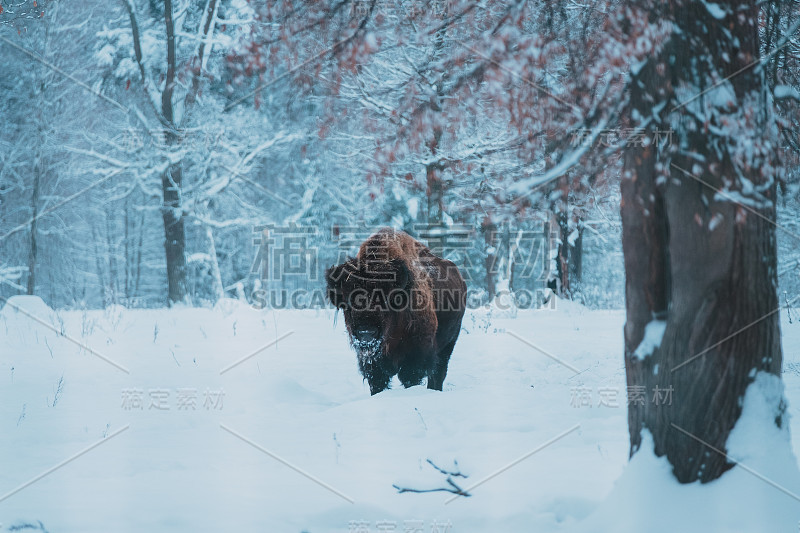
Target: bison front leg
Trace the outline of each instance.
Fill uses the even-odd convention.
[[[407,366],[399,369],[398,377],[405,388],[407,388],[421,384],[422,380],[426,376],[426,372],[424,368],[416,366]]]
[[[395,372],[386,365],[382,360],[370,358],[369,359],[359,359],[359,365],[362,375],[367,381],[370,387],[371,396],[389,388],[390,381]]]

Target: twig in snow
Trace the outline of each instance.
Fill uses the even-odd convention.
[[[427,432],[428,428],[424,420],[424,419],[418,409],[415,406],[414,410],[416,411],[419,416],[425,430],[426,430]],[[431,461],[429,460],[428,460],[429,462]]]
[[[57,403],[58,403],[59,397],[63,389],[63,373],[57,384],[57,388],[54,394],[54,398],[52,403],[51,405],[52,407],[56,407]]]
[[[470,497],[471,495],[459,486],[453,479],[453,477],[469,478],[459,471],[457,461],[454,460],[456,471],[448,471],[438,466],[429,459],[426,462],[439,472],[447,476],[445,480],[448,486],[429,489],[419,489],[407,487],[402,487],[395,484],[392,485],[400,494],[408,492],[413,493],[447,492],[461,496]]]
[[[434,468],[443,474],[450,476],[465,478],[465,480],[468,476],[460,472],[458,465],[457,460],[454,459],[454,467],[457,469],[454,471],[448,471],[443,469],[434,463],[429,459],[426,461]]]
[[[25,530],[28,529],[36,531],[40,531],[43,533],[49,533],[41,521],[37,521],[37,524],[26,523],[22,523],[9,526],[8,530],[12,532]]]
[[[793,324],[792,310],[789,299],[788,300],[788,295],[786,291],[784,291],[784,297],[786,302],[786,306],[789,324]]]
[[[59,324],[59,328],[58,330],[61,336],[66,336],[66,329],[64,320],[58,312],[55,312],[55,318],[58,322]]]
[[[446,481],[450,486],[431,489],[417,489],[405,487],[401,487],[395,484],[392,485],[398,492],[400,494],[408,492],[411,493],[422,493],[443,492],[447,492],[466,497],[470,497],[472,494],[467,493],[452,480],[452,478],[447,478]]]

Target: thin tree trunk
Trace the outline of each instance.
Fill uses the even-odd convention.
[[[433,136],[427,144],[431,154],[431,161],[426,165],[427,211],[428,218],[427,223],[433,225],[442,225],[444,218],[444,202],[445,184],[441,177],[442,165],[435,160],[440,144],[443,131],[441,127],[437,126],[433,128]],[[431,109],[437,113],[442,113],[441,103],[445,96],[442,82],[438,82],[435,88],[436,92],[436,99]],[[434,42],[434,56],[438,55],[444,45],[445,33],[444,30],[437,32]]]
[[[140,289],[141,273],[144,235],[145,229],[145,214],[142,212],[140,219],[138,240],[136,248],[136,259],[135,264],[136,268],[135,272],[134,293],[133,291],[134,296],[138,296]]]
[[[117,264],[118,260],[116,255],[117,251],[113,239],[113,221],[112,214],[106,210],[106,221],[105,225],[108,266],[109,272],[108,289],[109,293],[108,297],[109,301],[103,303],[117,304],[118,300],[119,276]]]
[[[162,177],[162,191],[163,195],[162,216],[164,224],[168,288],[168,300],[170,304],[184,301],[187,295],[186,278],[185,236],[184,219],[182,211],[182,162],[176,162],[168,167]],[[162,95],[162,114],[165,120],[170,126],[165,132],[167,146],[177,145],[180,141],[175,128],[175,120],[173,102],[176,68],[175,36],[172,0],[165,0],[164,6],[167,43],[167,71],[165,85]]]
[[[557,274],[560,282],[559,289],[559,296],[569,298],[571,293],[570,288],[569,267],[570,261],[570,246],[568,241],[569,233],[569,219],[566,211],[561,211],[556,215],[559,230],[560,240],[557,257]]]
[[[107,304],[106,293],[107,286],[105,272],[105,266],[102,260],[103,254],[99,247],[99,243],[102,242],[99,235],[96,227],[92,224],[92,237],[93,253],[98,282],[101,292],[101,298],[104,308]]]
[[[578,291],[582,275],[582,261],[583,255],[582,244],[583,228],[580,219],[576,224],[576,228],[571,230],[569,214],[565,211],[566,206],[559,207],[554,205],[550,208],[555,212],[556,226],[558,230],[559,242],[557,246],[556,261],[556,282],[552,282],[548,285],[562,298],[571,298]],[[570,238],[574,231],[578,232],[577,237],[570,243]]]
[[[128,306],[131,295],[131,270],[133,267],[133,258],[131,257],[130,234],[130,198],[125,198],[124,214],[124,218],[123,222],[124,226],[124,256],[125,260],[124,271],[124,295]]]
[[[50,70],[45,68],[46,62],[40,65],[40,77],[34,89],[34,94],[38,102],[35,113],[35,120],[37,135],[37,144],[33,166],[33,177],[31,207],[32,213],[30,228],[28,266],[27,295],[35,295],[37,281],[37,264],[39,251],[38,232],[39,205],[41,192],[42,180],[47,171],[49,163],[46,159],[45,146],[50,125],[45,117],[47,112],[49,93]],[[42,44],[42,54],[45,58],[50,55],[51,35],[55,13],[51,13],[45,24],[45,32]]]
[[[30,226],[30,232],[28,266],[27,295],[35,295],[36,279],[36,269],[38,250],[37,236],[38,234],[38,211],[40,187],[40,182],[42,169],[41,160],[41,154],[39,154],[34,164],[32,195],[31,201],[32,211],[32,216]]]
[[[186,297],[186,272],[184,219],[181,212],[181,201],[180,192],[182,177],[180,163],[176,163],[167,170],[162,179],[163,200],[162,215],[165,233],[165,246],[167,270],[168,292],[168,299],[170,304],[184,301]]]
[[[580,286],[582,278],[583,243],[583,236],[584,230],[583,225],[583,221],[579,220],[574,231],[578,234],[571,244],[568,243],[570,247],[570,256],[568,274],[570,281],[570,286],[573,293],[580,292]]]
[[[216,302],[224,297],[224,288],[219,267],[213,232],[210,227],[206,227],[206,235],[209,242],[209,255],[211,263],[212,272],[211,273],[215,285],[213,289],[214,295]]]
[[[497,255],[497,242],[496,227],[488,214],[482,224],[486,248],[485,265],[485,276],[486,287],[489,303],[493,300],[496,294],[496,285],[497,281],[496,277]]]

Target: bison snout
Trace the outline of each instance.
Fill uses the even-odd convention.
[[[359,343],[369,343],[374,341],[380,338],[380,331],[378,328],[368,327],[363,327],[361,328],[356,328],[353,332],[354,336]]]

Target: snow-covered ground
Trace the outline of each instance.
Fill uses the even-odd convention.
[[[614,523],[647,532],[703,531],[727,523],[730,531],[781,531],[791,517],[794,532],[800,519],[800,503],[778,487],[800,494],[787,470],[786,457],[775,451],[772,463],[755,458],[750,471],[739,467],[711,485],[681,487],[671,480],[663,462],[641,452],[628,467],[627,396],[622,358],[622,311],[591,311],[563,301],[556,310],[521,311],[514,317],[478,310],[467,315],[442,393],[399,386],[371,398],[346,339],[342,316],[334,326],[334,311],[258,311],[234,301],[224,301],[215,309],[52,311],[36,298],[15,297],[0,312],[0,521],[3,530],[40,521],[50,533],[86,532],[229,531],[305,532],[368,531],[480,532],[621,531]],[[783,319],[785,382],[793,435],[800,433],[800,324]],[[755,394],[744,411],[756,413],[739,429],[737,450],[744,464],[761,442],[780,440],[756,423],[765,408]],[[427,460],[443,469],[463,473],[450,479],[472,496],[455,498],[451,492],[399,493],[393,485],[414,489],[453,488]],[[772,505],[782,510],[778,518],[758,514]],[[753,520],[740,520],[749,505]]]

